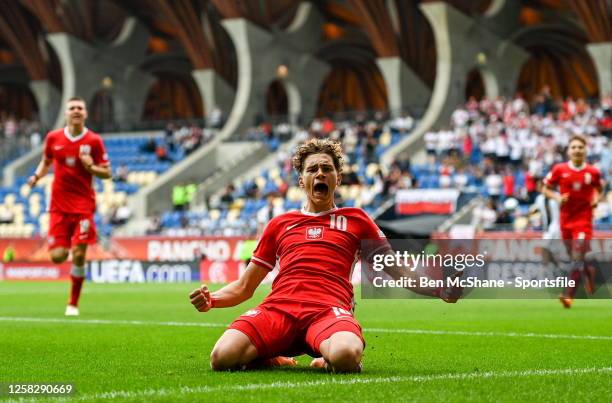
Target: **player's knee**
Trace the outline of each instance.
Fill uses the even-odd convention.
[[[240,362],[240,354],[234,349],[228,347],[223,345],[216,345],[211,353],[210,358],[210,363],[211,369],[215,371],[219,371],[232,370],[237,368]]]
[[[55,249],[51,250],[50,255],[52,262],[57,264],[62,263],[68,258],[68,250],[67,250],[63,248],[57,248],[59,249]]]
[[[328,361],[336,372],[355,372],[359,370],[361,360],[363,351],[363,347],[361,343],[341,341],[333,343],[330,347]]]

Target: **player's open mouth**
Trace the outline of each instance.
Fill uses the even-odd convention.
[[[313,186],[313,194],[320,197],[326,197],[329,191],[329,188],[327,184],[320,182],[322,183],[318,183]]]

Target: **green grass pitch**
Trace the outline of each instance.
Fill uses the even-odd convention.
[[[300,357],[298,368],[225,373],[211,372],[207,358],[214,343],[234,317],[256,305],[270,289],[262,286],[253,300],[235,308],[214,310],[205,314],[198,313],[189,305],[187,295],[197,284],[86,284],[81,304],[81,316],[75,319],[63,317],[63,311],[69,287],[67,283],[0,283],[0,382],[74,382],[77,392],[72,399],[131,401],[435,401],[609,401],[612,388],[612,300],[578,300],[572,309],[564,310],[556,300],[464,300],[454,305],[435,300],[358,300],[356,316],[362,324],[367,344],[363,373],[356,375],[334,375],[308,369],[309,357]]]

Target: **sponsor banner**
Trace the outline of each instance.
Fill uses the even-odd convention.
[[[159,262],[155,261],[125,260],[110,259],[106,260],[92,261],[88,263],[87,279],[95,283],[168,283],[200,281],[200,270],[199,265],[196,261],[188,262]]]
[[[36,251],[46,246],[44,238],[37,237],[35,238],[4,238],[0,237],[0,253],[3,253],[6,248],[10,247],[15,250],[15,261],[33,261],[32,257]],[[46,258],[41,261],[49,261],[48,254],[47,254]]]
[[[9,281],[57,281],[66,280],[70,279],[71,263],[68,262],[60,264],[46,263],[22,262],[13,262],[9,263],[0,263],[0,280]]]
[[[150,261],[191,261],[204,259],[215,261],[239,261],[242,244],[249,238],[243,237],[181,237],[153,236],[151,237],[116,237],[111,239],[111,249],[116,257],[120,258]]]
[[[203,283],[228,283],[237,280],[242,272],[243,272],[246,266],[244,262],[235,260],[221,261],[204,260],[200,262],[200,281]]]
[[[542,239],[543,235],[541,231],[512,232],[508,231],[482,231],[476,233],[471,237],[460,236],[465,234],[461,232],[455,236],[452,235],[456,235],[448,232],[435,232],[431,234],[431,239],[462,239],[464,240],[469,238],[478,239],[494,239],[511,240],[513,241],[527,239]],[[593,231],[593,239],[612,239],[612,231]]]
[[[460,193],[457,189],[401,189],[396,194],[396,213],[403,215],[428,214],[451,214],[455,212],[457,200]]]

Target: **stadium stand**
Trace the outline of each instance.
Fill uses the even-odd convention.
[[[263,216],[262,212],[270,202],[276,215],[282,212],[300,208],[302,199],[301,190],[296,186],[297,180],[296,175],[291,166],[290,153],[279,149],[280,145],[288,139],[292,130],[284,123],[275,126],[265,123],[257,127],[249,129],[239,139],[264,142],[273,151],[279,150],[275,155],[276,161],[273,167],[262,169],[256,166],[252,168],[258,175],[228,185],[221,191],[210,196],[207,203],[195,206],[189,211],[169,211],[162,213],[160,217],[151,217],[152,222],[159,220],[163,234],[176,236],[195,235],[254,235],[269,218]],[[366,122],[344,121],[335,122],[328,118],[313,120],[308,127],[294,130],[295,140],[300,143],[311,137],[330,137],[341,141],[346,154],[345,170],[343,184],[338,190],[339,205],[363,207],[368,213],[374,212],[388,194],[384,193],[381,169],[378,163],[382,154],[399,141],[413,126],[413,118],[403,117],[390,121],[378,122],[374,120]]]
[[[540,100],[530,107],[522,97],[518,96],[511,100],[484,98],[479,102],[472,98],[463,106],[454,111],[450,127],[437,131],[431,131],[425,134],[425,145],[428,156],[428,163],[412,167],[412,173],[419,188],[445,188],[454,187],[464,191],[475,191],[489,200],[479,210],[479,219],[473,223],[487,229],[524,229],[529,223],[526,219],[526,214],[537,193],[537,181],[547,173],[553,164],[565,159],[565,147],[570,137],[575,134],[585,134],[589,143],[589,161],[600,168],[605,177],[609,178],[611,173],[610,151],[606,129],[606,112],[610,107],[609,99],[603,99],[601,103],[590,105],[583,100],[566,99],[557,107],[553,104],[548,105]],[[602,229],[610,228],[609,203],[601,203],[596,212],[596,227]],[[480,222],[483,217],[490,217]],[[612,197],[609,192],[608,201]]]
[[[166,136],[160,135],[117,135],[103,138],[113,166],[113,180],[102,181],[97,179],[95,184],[98,210],[95,219],[100,235],[109,236],[113,229],[113,222],[117,225],[123,224],[125,220],[117,219],[116,214],[118,210],[126,211],[128,197],[137,192],[139,188],[153,182],[159,174],[167,170],[173,162],[181,159],[186,155],[185,145],[194,138],[194,128],[181,128]],[[30,237],[37,234],[47,234],[49,217],[46,211],[53,175],[49,174],[39,182],[35,188],[30,190],[26,183],[27,176],[18,177],[14,186],[0,188],[0,237]],[[159,152],[160,148],[167,149],[161,159]],[[203,144],[203,139],[196,143]]]
[[[531,107],[518,95],[513,100],[495,99],[470,100],[455,110],[448,128],[425,133],[426,162],[420,164],[399,160],[387,169],[379,165],[380,157],[414,127],[413,118],[405,117],[387,121],[334,121],[327,118],[313,120],[309,126],[296,129],[285,123],[274,125],[263,123],[232,139],[262,142],[273,152],[274,165],[264,168],[252,167],[256,175],[238,180],[207,198],[206,203],[193,205],[183,211],[167,211],[150,218],[152,229],[146,232],[177,236],[194,235],[255,235],[267,218],[262,215],[269,203],[277,213],[299,208],[302,199],[291,164],[289,153],[279,147],[290,139],[298,143],[312,137],[331,137],[341,141],[347,157],[343,182],[337,194],[340,205],[362,207],[370,214],[400,189],[411,188],[433,189],[456,188],[465,194],[476,194],[490,200],[476,210],[474,224],[484,229],[523,229],[537,225],[525,218],[530,204],[535,196],[537,179],[542,177],[552,164],[563,159],[563,146],[573,133],[588,133],[590,160],[609,177],[611,168],[606,126],[609,99],[593,105],[567,98],[555,111],[554,106],[536,102]],[[95,218],[101,234],[109,237],[114,227],[122,225],[129,219],[128,198],[190,152],[211,138],[212,133],[195,128],[169,126],[165,134],[151,137],[117,136],[104,138],[114,169],[113,181],[97,181],[98,213]],[[51,176],[30,192],[24,185],[26,178],[21,176],[14,187],[1,189],[0,236],[29,236],[46,233],[49,219],[45,211]],[[610,229],[609,203],[603,203],[596,212],[596,228]]]

